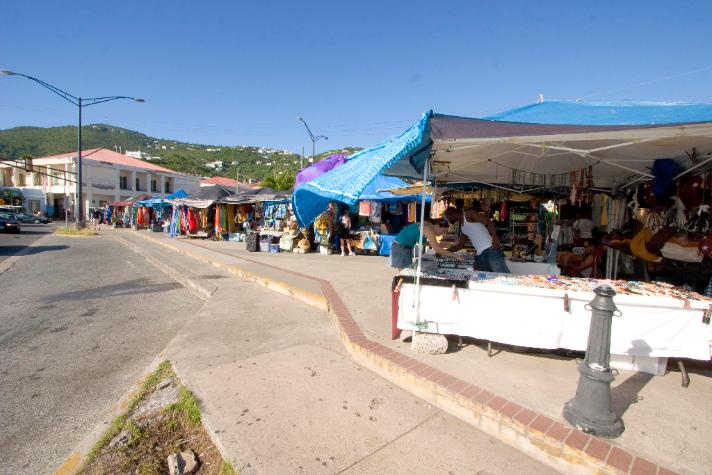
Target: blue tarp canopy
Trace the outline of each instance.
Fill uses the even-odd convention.
[[[416,124],[384,143],[352,155],[347,163],[306,183],[294,192],[293,205],[298,220],[302,225],[310,223],[334,200],[353,205],[368,184],[379,174],[422,179],[425,173],[430,181],[434,175],[440,183],[465,183],[503,187],[515,191],[536,191],[558,186],[569,186],[570,173],[592,167],[594,187],[610,188],[652,177],[650,170],[654,161],[660,158],[675,158],[683,169],[689,170],[712,155],[712,104],[651,103],[647,102],[617,103],[544,102],[483,118],[469,118],[426,112]],[[696,158],[688,158],[694,149]]]
[[[133,205],[134,207],[139,206],[154,208],[168,207],[173,205],[170,203],[168,203],[164,200],[160,198],[149,198],[151,199],[146,199],[134,202]]]
[[[180,189],[173,193],[165,197],[166,200],[177,199],[182,198],[186,198],[190,195],[182,188],[180,188]]]
[[[420,200],[420,194],[398,195],[385,190],[390,190],[412,186],[400,178],[381,175],[377,175],[366,187],[359,196],[358,201],[373,201],[386,202],[407,201]],[[429,195],[425,200],[430,201]]]
[[[548,101],[513,109],[493,115],[484,118],[492,120],[526,123],[550,124],[597,125],[646,125],[701,122],[711,121],[712,104],[700,103],[671,103],[649,102],[588,102]]]

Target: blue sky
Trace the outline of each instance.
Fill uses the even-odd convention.
[[[130,95],[146,98],[146,104],[114,102],[85,109],[85,123],[105,122],[160,137],[207,144],[258,145],[310,152],[311,143],[297,116],[304,116],[315,133],[329,135],[329,141],[317,143],[318,149],[377,144],[416,121],[424,110],[476,117],[535,102],[540,92],[546,99],[712,101],[712,41],[708,37],[712,1],[658,1],[489,1],[313,1],[125,1],[120,2],[4,0],[0,5],[0,68],[32,75],[80,96]],[[0,77],[0,129],[23,125],[48,126],[76,124],[76,109],[29,80],[17,77]]]

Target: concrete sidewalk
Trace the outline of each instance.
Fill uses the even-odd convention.
[[[297,298],[321,308],[329,308],[336,322],[347,350],[358,361],[399,385],[451,412],[534,456],[563,470],[603,471],[613,473],[668,473],[666,469],[684,473],[711,473],[712,461],[706,442],[711,427],[712,405],[708,395],[712,389],[712,372],[704,364],[693,370],[690,388],[681,388],[679,374],[673,371],[662,377],[652,378],[646,375],[622,371],[613,385],[613,407],[624,419],[627,429],[621,437],[609,443],[570,429],[561,416],[563,404],[575,394],[578,374],[574,360],[547,354],[532,355],[501,351],[491,359],[481,347],[472,345],[445,355],[432,356],[411,352],[407,344],[389,341],[391,271],[387,269],[385,258],[364,256],[352,257],[288,254],[246,253],[239,243],[170,239],[166,234],[132,233]]]
[[[355,364],[347,356],[336,329],[324,312],[233,276],[228,272],[180,254],[172,253],[167,248],[141,240],[137,235],[127,233],[122,236],[132,248],[143,244],[143,253],[186,272],[186,277],[195,280],[196,290],[205,281],[215,289],[205,304],[164,351],[183,381],[201,399],[204,423],[216,442],[242,474],[285,473],[523,473],[542,474],[553,472],[547,467]]]

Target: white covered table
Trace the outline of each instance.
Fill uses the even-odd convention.
[[[506,263],[511,273],[521,275],[560,275],[561,269],[555,264],[549,264],[545,262],[537,263],[539,262],[521,261],[514,261],[507,257]]]
[[[416,326],[416,284],[406,283],[401,284],[398,300],[397,329],[465,336],[524,347],[586,351],[591,312],[584,307],[595,297],[592,292],[564,290],[478,282],[472,281],[450,285],[445,281],[444,285],[422,285],[420,292],[420,325]],[[710,307],[710,301],[698,300],[685,301],[665,296],[617,295],[613,300],[623,315],[613,318],[611,343],[612,366],[658,374],[663,370],[668,357],[687,358],[706,360],[711,359],[712,325],[702,322]],[[564,296],[568,295],[569,309],[565,311]]]

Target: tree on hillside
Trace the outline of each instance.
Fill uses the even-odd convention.
[[[282,174],[275,177],[270,176],[266,177],[262,180],[262,186],[271,188],[275,190],[280,191],[290,190],[293,188],[295,180],[295,174]]]

